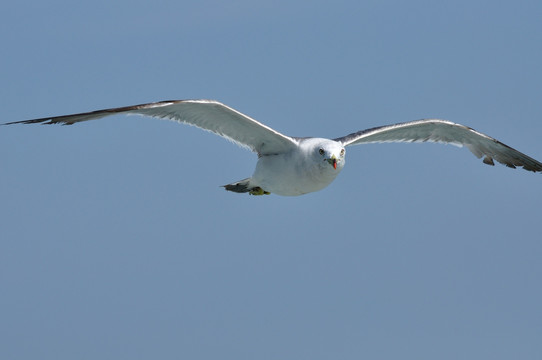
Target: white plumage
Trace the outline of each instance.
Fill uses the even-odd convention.
[[[463,125],[437,119],[421,120],[367,129],[335,139],[311,138],[301,138],[286,136],[219,102],[210,100],[174,100],[100,110],[84,113],[11,122],[4,125],[20,123],[29,124],[36,123],[69,125],[79,122],[97,119],[114,114],[136,114],[173,120],[198,127],[226,138],[257,153],[259,159],[252,177],[225,186],[226,190],[257,195],[272,193],[289,196],[298,195],[321,190],[332,182],[345,165],[345,146],[379,142],[422,142],[427,141],[453,144],[466,147],[486,164],[494,165],[494,160],[513,168],[520,167],[530,171],[542,172],[542,163],[488,136]]]

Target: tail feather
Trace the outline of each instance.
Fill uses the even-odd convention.
[[[225,190],[240,193],[244,193],[249,192],[254,188],[250,184],[251,177],[237,182],[230,184],[224,185]]]
[[[252,178],[248,178],[243,180],[230,184],[222,186],[226,189],[224,190],[240,193],[247,193],[247,192],[251,195],[269,195],[269,192],[251,183]]]

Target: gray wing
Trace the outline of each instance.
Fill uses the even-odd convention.
[[[497,140],[466,126],[443,120],[430,119],[402,123],[363,130],[334,140],[340,142],[345,146],[379,142],[431,142],[448,143],[460,146],[465,146],[478,158],[483,158],[483,162],[490,165],[494,165],[493,159],[511,168],[519,166],[529,171],[542,172],[542,163],[508,146]]]
[[[293,138],[284,135],[229,107],[219,102],[211,100],[172,100],[124,107],[112,108],[77,114],[50,117],[5,123],[5,125],[21,123],[26,124],[38,123],[71,125],[78,122],[93,120],[116,114],[136,114],[159,118],[168,119],[195,126],[226,138],[241,146],[246,147],[261,155],[280,153],[285,152],[297,146],[297,141]]]

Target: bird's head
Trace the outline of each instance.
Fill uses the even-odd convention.
[[[313,149],[313,155],[322,163],[326,166],[330,166],[334,170],[340,171],[343,167],[345,163],[345,150],[341,143],[331,140],[323,139],[316,143]]]

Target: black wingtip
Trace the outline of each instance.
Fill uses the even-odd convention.
[[[5,125],[24,124],[34,124],[39,123],[43,125],[48,125],[55,124],[48,118],[44,119],[40,119],[26,120],[21,121],[9,122],[1,124],[0,125]]]

